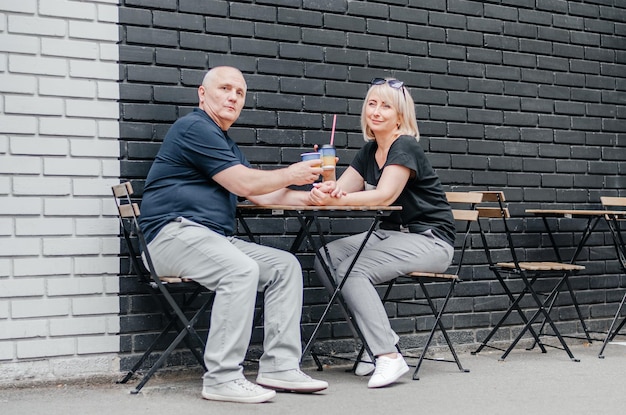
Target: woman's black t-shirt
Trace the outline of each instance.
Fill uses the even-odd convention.
[[[447,200],[439,178],[434,171],[421,146],[415,138],[407,135],[398,137],[389,150],[387,159],[381,170],[374,159],[378,144],[374,141],[366,143],[355,156],[351,165],[365,180],[365,190],[372,189],[377,186],[384,168],[389,165],[403,165],[412,171],[411,175],[399,197],[392,205],[402,207],[401,211],[395,212],[381,221],[381,228],[394,229],[403,226],[408,228],[411,233],[421,233],[431,229],[437,236],[453,245],[456,231],[451,208]]]

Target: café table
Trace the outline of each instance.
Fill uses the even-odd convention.
[[[549,208],[547,209],[526,209],[525,212],[541,218],[548,235],[553,250],[558,262],[566,262],[574,264],[583,250],[589,238],[596,229],[601,220],[608,220],[607,215],[617,215],[615,217],[626,218],[626,212],[600,209],[567,209]],[[549,218],[556,219],[562,218],[573,219],[581,219],[586,220],[585,226],[574,252],[571,257],[564,260],[559,247],[555,239],[553,230],[549,223]],[[568,290],[585,335],[586,340],[591,344],[592,338],[583,317],[572,286],[568,279],[566,281]],[[558,293],[555,294],[548,308],[548,312],[550,312],[558,297]],[[543,324],[539,332],[540,334],[543,329]]]
[[[301,360],[310,352],[316,363],[319,370],[323,369],[313,350],[313,346],[320,330],[328,316],[331,307],[336,303],[340,306],[348,323],[362,343],[370,357],[374,357],[357,324],[354,324],[354,318],[341,294],[341,290],[364,248],[370,236],[382,219],[395,211],[401,210],[401,206],[319,206],[261,205],[246,203],[240,203],[237,207],[237,217],[246,234],[252,241],[256,241],[255,236],[249,226],[247,219],[253,217],[270,217],[297,218],[300,227],[290,248],[290,252],[294,253],[301,252],[302,245],[306,241],[319,260],[326,274],[318,277],[328,279],[333,290],[323,312],[309,337],[301,355]],[[335,219],[364,218],[371,220],[365,233],[363,241],[343,278],[337,284],[335,268],[330,258],[326,243],[326,236],[319,218]]]

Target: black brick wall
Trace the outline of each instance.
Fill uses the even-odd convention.
[[[336,138],[341,170],[363,143],[359,130],[360,103],[372,78],[391,75],[405,81],[414,98],[424,147],[447,189],[505,189],[513,214],[524,217],[524,209],[555,205],[562,207],[599,207],[599,195],[625,195],[626,171],[626,5],[622,0],[497,0],[487,1],[383,0],[377,1],[313,0],[204,1],[191,0],[121,0],[120,10],[120,75],[121,179],[131,179],[140,196],[143,182],[159,144],[173,121],[197,105],[196,89],[208,67],[232,65],[242,69],[250,87],[244,112],[231,131],[253,164],[264,169],[296,162],[301,151],[328,142],[333,113],[338,115]],[[484,258],[476,248],[470,257],[475,265],[459,286],[446,320],[458,343],[476,343],[508,304],[484,265]],[[580,258],[588,270],[574,281],[583,310],[593,329],[603,329],[621,295],[619,271],[606,237],[598,232]],[[131,276],[122,275],[122,352],[142,351],[156,324],[143,297],[138,295]],[[311,270],[311,255],[302,255],[306,285],[303,321],[307,324],[321,312],[324,294]],[[414,318],[407,310],[388,308],[394,325],[408,345],[420,344],[425,317]],[[281,224],[271,220],[259,220],[253,224],[265,243],[287,248],[296,228],[294,223]],[[527,255],[546,255],[537,246],[547,244],[539,219],[523,218],[519,220],[530,235]],[[334,314],[335,323],[321,335],[335,351],[341,349],[349,335],[339,316]],[[558,221],[558,242],[573,247],[583,224],[573,220]],[[565,332],[579,331],[567,301],[561,303],[557,315]],[[334,235],[355,231],[363,224],[345,221],[328,225]]]

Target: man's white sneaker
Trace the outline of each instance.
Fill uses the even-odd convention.
[[[355,375],[360,376],[366,376],[370,374],[375,370],[375,366],[372,362],[370,357],[368,353],[364,352],[362,356],[355,369]]]
[[[292,392],[307,393],[317,392],[328,388],[328,384],[326,381],[318,380],[312,378],[298,369],[284,371],[259,373],[256,380],[258,384],[268,388]]]
[[[265,402],[276,396],[276,391],[267,389],[248,381],[246,378],[240,378],[232,381],[210,386],[204,386],[202,392],[202,397],[208,400],[225,401],[243,403],[260,403]]]
[[[373,388],[384,387],[396,381],[404,374],[410,370],[404,359],[399,353],[398,356],[394,359],[384,356],[379,356],[376,361],[375,371],[368,383],[368,387]]]

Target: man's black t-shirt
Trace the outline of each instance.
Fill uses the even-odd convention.
[[[250,165],[234,141],[201,109],[195,107],[194,111],[178,119],[169,130],[151,167],[145,185],[141,206],[140,223],[149,243],[165,225],[178,217],[183,217],[206,226],[223,235],[234,235],[237,197],[211,179],[214,175],[225,169],[238,164]]]

